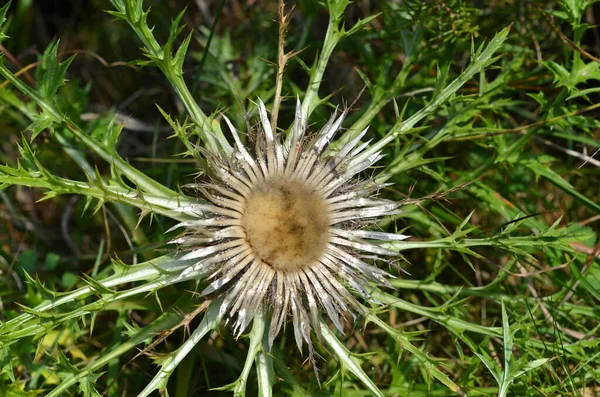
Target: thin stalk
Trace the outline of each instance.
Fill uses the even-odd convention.
[[[272,391],[275,380],[275,375],[273,363],[273,356],[269,353],[268,332],[263,332],[262,345],[262,349],[257,353],[256,360],[256,369],[258,381],[258,387],[259,397],[272,397]],[[269,329],[269,320],[267,317],[263,330]],[[260,313],[259,316],[264,316],[266,317],[264,313]]]
[[[219,305],[218,304],[211,304],[209,311],[206,313],[201,322],[191,335],[183,343],[179,348],[172,353],[161,363],[161,367],[159,371],[138,396],[143,397],[149,396],[154,390],[165,390],[170,376],[181,362],[210,330],[214,329],[220,320],[219,313]]]
[[[253,320],[253,324],[249,339],[249,346],[244,366],[238,379],[231,385],[235,397],[244,397],[246,394],[246,388],[250,372],[254,364],[258,354],[262,349],[262,344],[264,339],[267,320],[265,310],[259,309]]]
[[[331,331],[325,322],[321,319],[320,326],[320,330],[322,338],[333,351],[340,361],[343,367],[348,370],[358,378],[369,390],[373,396],[384,397],[383,393],[374,383],[363,370],[360,365],[360,362]]]
[[[126,342],[111,349],[103,355],[98,358],[98,360],[87,366],[82,370],[77,373],[69,375],[53,390],[45,397],[57,397],[65,395],[66,390],[80,380],[92,374],[107,364],[112,360],[118,357],[142,343],[153,338],[159,333],[176,325],[183,317],[179,309],[172,309],[163,314],[149,325],[136,333]]]
[[[4,174],[0,174],[0,183],[5,183],[11,185],[16,185],[49,189],[52,195],[63,194],[79,194],[86,197],[96,199],[103,203],[107,201],[128,204],[144,211],[156,213],[180,221],[192,219],[183,212],[175,212],[178,207],[193,204],[189,199],[174,192],[172,196],[145,194],[143,196],[138,192],[134,190],[113,186],[102,185],[102,187],[93,186],[86,182],[71,180],[63,178],[55,177],[50,181],[44,178],[36,177],[13,176]],[[0,168],[0,172],[7,170]]]
[[[498,58],[493,56],[500,48],[506,39],[509,29],[505,28],[496,35],[482,51],[475,53],[470,65],[452,82],[442,89],[438,89],[429,103],[409,118],[405,120],[399,119],[386,135],[362,154],[356,161],[360,161],[383,149],[388,144],[392,142],[396,137],[409,131],[419,122],[433,113],[438,107],[447,102],[449,98],[455,94],[461,87],[475,75],[496,61]],[[443,84],[443,79],[440,79],[439,84]]]
[[[119,156],[114,154],[101,143],[93,139],[86,134],[76,125],[65,117],[61,115],[55,107],[45,101],[32,89],[11,73],[12,72],[0,61],[0,74],[4,76],[11,84],[38,104],[43,110],[43,112],[52,117],[56,123],[64,123],[68,130],[86,146],[98,155],[108,163],[115,167],[119,172],[130,180],[140,189],[151,194],[172,197],[177,195],[175,192],[149,177],[126,162]]]
[[[491,336],[502,336],[502,328],[498,327],[487,327],[471,323],[451,316],[436,312],[430,308],[416,305],[384,292],[376,288],[372,293],[373,298],[384,304],[390,305],[398,309],[409,312],[418,314],[431,319],[449,328],[452,328],[463,331],[468,331]]]
[[[324,73],[329,62],[329,59],[342,36],[339,29],[340,22],[343,17],[346,4],[340,12],[336,15],[330,14],[328,25],[321,53],[316,61],[316,65],[311,70],[310,77],[308,85],[302,105],[302,115],[303,117],[302,124],[306,124],[311,114],[318,105],[319,101],[318,92]]]

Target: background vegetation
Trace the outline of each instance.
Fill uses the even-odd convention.
[[[373,143],[399,130],[387,144],[378,177],[393,183],[382,195],[404,203],[404,212],[380,228],[402,231],[414,237],[395,248],[403,253],[406,272],[393,282],[396,291],[375,292],[385,306],[377,311],[377,320],[358,318],[340,338],[371,381],[384,395],[441,395],[600,396],[600,244],[596,238],[600,229],[600,125],[599,116],[600,44],[598,3],[582,0],[546,1],[358,1],[354,3],[299,1],[291,12],[284,51],[300,51],[289,60],[282,82],[283,101],[277,126],[285,130],[293,120],[296,94],[303,100],[319,72],[319,60],[331,49],[310,121],[316,130],[325,123],[335,106],[356,102],[347,122],[347,137],[368,125]],[[169,357],[201,320],[186,316],[202,303],[192,282],[169,286],[148,294],[81,309],[80,304],[100,301],[107,292],[93,282],[113,273],[111,262],[138,264],[169,252],[166,232],[176,221],[148,211],[107,191],[104,196],[64,182],[70,180],[114,182],[122,174],[89,145],[112,148],[133,167],[175,191],[198,176],[198,159],[180,155],[189,150],[160,112],[183,124],[190,115],[155,58],[143,56],[142,42],[127,22],[103,11],[116,9],[108,1],[16,1],[9,6],[1,45],[4,80],[0,80],[0,187],[0,396],[42,395],[124,344],[137,330],[156,324],[165,309],[175,307],[186,321],[163,342],[166,331],[150,333],[137,350],[133,346],[66,390],[64,395],[136,395],[153,379],[162,358]],[[223,110],[240,128],[258,96],[270,107],[274,101],[281,19],[276,2],[152,0],[148,21],[158,42],[178,48],[191,32],[187,56],[182,64],[183,78],[201,109],[217,118]],[[173,372],[166,386],[170,396],[204,395],[210,390],[237,381],[249,351],[245,337],[234,341],[224,324],[198,343]],[[294,351],[291,334],[283,336],[273,351],[274,395],[371,395],[374,390],[327,347],[319,347],[322,385],[318,384],[309,365]],[[30,308],[86,285],[97,287],[96,298],[74,302],[59,312],[33,312],[38,321],[34,332],[5,326]],[[169,39],[173,21],[185,7],[182,35]],[[338,36],[326,38],[327,27],[340,8]],[[52,109],[82,128],[80,134],[54,119]],[[481,44],[495,46],[485,62],[476,62]],[[41,97],[39,102],[7,77],[10,73]],[[126,187],[140,189],[134,173],[119,181]],[[247,385],[247,395],[259,393],[253,372]],[[403,128],[403,122],[424,113],[421,123]],[[206,395],[231,395],[215,389]],[[187,307],[178,299],[188,295]],[[464,85],[452,86],[462,76]],[[506,39],[500,32],[510,26]]]

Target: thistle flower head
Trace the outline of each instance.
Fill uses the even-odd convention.
[[[196,271],[209,282],[202,294],[221,293],[220,315],[232,321],[235,336],[241,334],[259,311],[273,311],[268,338],[270,346],[290,316],[299,350],[305,342],[312,358],[311,330],[319,332],[320,313],[324,312],[341,332],[343,317],[362,310],[355,294],[372,301],[369,291],[372,282],[389,287],[388,273],[375,265],[380,255],[393,256],[398,255],[375,244],[374,240],[401,240],[407,236],[366,230],[360,228],[376,218],[397,213],[397,203],[375,197],[381,186],[368,179],[358,180],[356,176],[382,158],[379,152],[369,153],[368,143],[361,143],[365,130],[335,153],[328,153],[329,143],[340,128],[346,113],[338,117],[334,114],[326,125],[314,136],[309,136],[303,120],[301,107],[298,101],[294,125],[285,140],[272,129],[264,103],[259,102],[260,122],[253,150],[246,148],[230,121],[224,117],[235,142],[235,152],[229,156],[207,153],[212,180],[193,186],[207,202],[179,209],[198,218],[176,225],[187,229],[184,235],[172,241],[188,251],[180,260],[194,260]]]

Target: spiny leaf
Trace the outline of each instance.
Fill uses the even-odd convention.
[[[103,373],[95,374],[89,371],[85,376],[81,376],[77,378],[78,386],[78,390],[82,393],[83,397],[101,397],[100,393],[96,390],[95,385],[96,381],[101,377]],[[76,366],[72,364],[68,358],[64,354],[61,349],[58,349],[59,360],[58,361],[58,366],[63,370],[60,374],[65,374],[68,376],[76,375],[80,372]]]
[[[377,18],[380,14],[378,13],[362,19],[359,19],[350,30],[346,31],[343,27],[342,30],[344,37],[347,37],[355,33],[361,29],[373,20]]]
[[[84,273],[83,277],[83,281],[91,287],[92,289],[101,294],[108,294],[112,295],[116,294],[116,291],[109,288],[105,286],[101,283]]]
[[[45,286],[40,280],[38,275],[36,274],[34,279],[25,269],[23,272],[27,284],[34,288],[37,292],[41,293],[42,297],[46,299],[54,299],[58,297],[68,295],[68,292],[61,292],[50,289]]]
[[[110,14],[128,22],[136,32],[144,44],[146,53],[148,57],[155,61],[162,61],[164,58],[164,54],[163,50],[154,37],[152,30],[147,23],[147,19],[150,9],[143,11],[143,0],[111,0],[111,2],[118,11],[106,11]]]
[[[352,3],[348,0],[327,0],[327,8],[329,12],[331,19],[339,22],[343,19],[345,9]]]
[[[90,374],[84,377],[79,380],[78,390],[81,392],[84,397],[101,397],[101,395],[95,387],[96,382],[104,373],[100,373],[98,374]]]
[[[597,213],[600,214],[600,204],[590,199],[576,190],[573,186],[548,166],[540,164],[537,160],[529,160],[522,163],[532,170],[536,175],[540,176],[549,181],[561,189],[566,193],[580,200],[584,204]]]
[[[184,40],[177,50],[177,51],[174,57],[172,57],[172,64],[176,69],[179,73],[183,74],[183,66],[185,59],[186,54],[192,37],[192,33],[190,33]]]
[[[6,375],[12,383],[16,382],[13,369],[11,364],[12,358],[8,349],[0,348],[0,375]]]
[[[367,314],[367,320],[373,322],[382,329],[395,340],[400,345],[401,349],[409,351],[412,354],[424,365],[426,371],[432,376],[438,380],[453,392],[465,397],[466,395],[457,384],[450,379],[446,374],[441,371],[439,367],[442,367],[442,360],[432,357],[426,352],[423,351],[411,343],[414,338],[399,330],[393,328],[373,314]]]
[[[180,24],[183,17],[185,13],[186,9],[184,8],[171,23],[169,35],[167,42],[163,47],[164,52],[170,57],[172,56],[172,52],[175,41],[177,37],[186,26]]]
[[[9,8],[11,4],[12,0],[10,0],[1,8],[0,9],[0,42],[4,39],[9,37],[4,32],[4,24],[7,19],[6,20],[6,15]],[[0,60],[1,58],[1,53],[0,55]]]
[[[65,84],[65,77],[67,69],[75,57],[75,54],[62,63],[59,62],[57,54],[59,45],[59,39],[49,45],[43,54],[39,68],[40,72],[44,72],[41,78],[37,83],[38,91],[42,99],[54,104],[54,97],[57,92],[59,87]]]
[[[324,340],[330,347],[340,361],[344,368],[348,370],[358,378],[372,394],[374,396],[378,396],[383,397],[384,395],[382,391],[377,387],[361,367],[361,360],[347,349],[331,331],[325,323],[321,320],[320,327],[321,334]]]
[[[117,116],[115,113],[115,116],[111,119],[109,123],[106,127],[106,132],[104,136],[103,142],[108,150],[110,150],[114,155],[118,155],[116,148],[119,141],[119,138],[124,128],[124,124],[116,124]]]

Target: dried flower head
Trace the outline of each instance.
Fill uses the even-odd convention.
[[[292,320],[296,343],[301,351],[304,340],[312,357],[311,329],[318,333],[320,312],[324,311],[338,329],[342,330],[341,317],[362,310],[353,292],[370,301],[369,282],[389,286],[388,273],[372,264],[380,258],[376,255],[394,256],[398,255],[367,240],[387,241],[405,239],[403,235],[364,230],[359,228],[375,218],[398,213],[398,203],[374,197],[382,186],[367,178],[360,181],[356,176],[382,158],[379,152],[368,154],[368,143],[361,143],[365,130],[334,154],[326,155],[331,140],[340,127],[346,113],[337,118],[335,113],[320,132],[308,137],[299,101],[294,124],[284,142],[273,130],[263,103],[259,102],[260,125],[252,153],[243,145],[238,133],[229,120],[224,116],[235,141],[235,152],[230,156],[206,153],[212,177],[211,181],[193,186],[208,202],[179,209],[199,218],[176,225],[187,229],[185,235],[171,241],[190,251],[179,259],[195,261],[195,266],[210,283],[201,293],[206,294],[220,292],[223,297],[219,314],[232,321],[236,338],[240,335],[259,311],[273,310],[268,338],[270,346],[289,316]],[[367,259],[360,253],[369,253]]]

